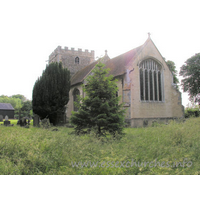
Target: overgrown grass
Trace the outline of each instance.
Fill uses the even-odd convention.
[[[58,131],[52,131],[53,128],[47,130],[40,128],[32,127],[28,129],[17,126],[9,127],[0,126],[0,174],[200,174],[200,118],[192,118],[183,123],[177,123],[173,121],[168,125],[161,125],[156,127],[142,128],[125,128],[126,135],[120,140],[115,140],[111,138],[97,138],[93,135],[89,135],[77,136],[70,133],[74,130],[64,127],[58,127]],[[86,167],[81,166],[81,162],[89,163],[90,162],[98,163],[96,167],[89,165]],[[183,163],[184,159],[187,161],[183,168],[180,166],[176,167],[177,161]],[[158,165],[165,161],[164,167]],[[144,162],[149,162],[145,167]],[[76,162],[77,166],[71,166]],[[168,161],[170,166],[166,166]],[[155,160],[157,164],[155,167]],[[133,163],[135,162],[137,166]]]

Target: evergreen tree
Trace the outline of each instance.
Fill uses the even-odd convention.
[[[66,110],[65,106],[68,102],[69,101],[70,79],[70,73],[68,69],[62,67],[62,63],[61,62],[59,63],[53,63],[49,64],[43,72],[42,76],[38,78],[38,79],[35,83],[33,90],[32,101],[33,112],[39,115],[41,119],[48,118],[49,118],[50,122],[54,124],[55,126],[59,121],[59,117],[64,115],[65,110]]]
[[[80,102],[78,106],[79,109],[78,112],[73,112],[71,118],[71,123],[77,127],[75,129],[77,133],[81,133],[82,130],[86,128],[89,131],[91,128],[95,128],[97,135],[102,135],[108,132],[114,136],[117,134],[122,134],[122,130],[124,126],[124,109],[122,109],[122,104],[119,105],[119,98],[116,94],[118,90],[116,83],[117,79],[113,79],[113,76],[108,76],[108,69],[105,69],[103,64],[99,62],[96,66],[92,73],[87,79],[87,84],[84,88],[85,94],[86,92],[86,97],[83,98],[79,97]]]

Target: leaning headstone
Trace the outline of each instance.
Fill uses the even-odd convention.
[[[10,125],[10,121],[8,120],[8,116],[6,114],[4,124],[6,126]]]
[[[0,116],[0,122],[4,121],[3,120],[3,116],[1,114]]]

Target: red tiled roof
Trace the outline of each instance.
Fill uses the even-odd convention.
[[[75,85],[79,83],[83,82],[84,79],[88,74],[95,66],[98,62],[99,61],[96,61],[94,62],[89,65],[85,67],[81,70],[79,71],[75,74],[74,75],[71,80],[71,86]]]
[[[130,61],[135,58],[138,52],[142,49],[144,45],[142,45],[125,53],[118,56],[114,58],[109,60],[105,63],[105,67],[110,69],[109,74],[110,76],[111,74],[115,77],[124,74],[126,69],[125,68]],[[99,61],[96,61],[92,63],[76,73],[72,78],[71,82],[71,86],[83,82],[83,81],[90,72],[95,66],[98,62]]]
[[[130,61],[135,57],[142,47],[141,45],[140,47],[138,47],[129,51],[114,58],[106,62],[106,68],[110,68],[109,75],[111,75],[111,74],[115,77],[123,74],[127,71],[126,70],[125,68]]]

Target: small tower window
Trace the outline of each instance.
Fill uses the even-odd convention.
[[[79,57],[76,57],[75,60],[75,64],[79,64]]]

